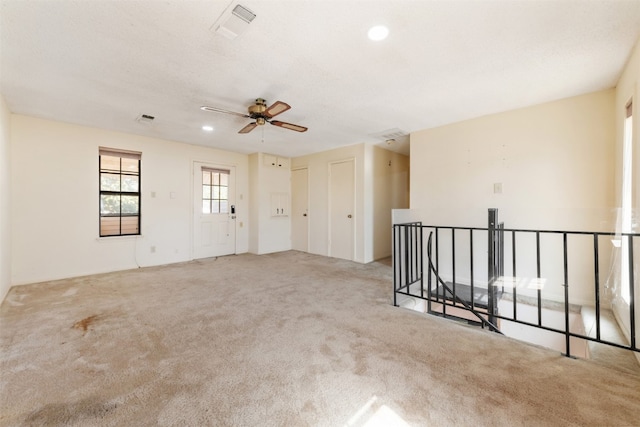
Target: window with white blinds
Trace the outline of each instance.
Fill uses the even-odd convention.
[[[100,237],[132,235],[140,235],[140,216],[141,194],[140,190],[141,168],[141,153],[107,148],[99,148],[99,214],[100,224],[99,229]]]

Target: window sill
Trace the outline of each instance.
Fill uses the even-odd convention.
[[[101,242],[111,242],[127,240],[136,240],[144,237],[142,236],[144,235],[125,235],[123,236],[105,236],[96,238],[96,241]]]

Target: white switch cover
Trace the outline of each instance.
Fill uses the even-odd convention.
[[[494,183],[493,188],[494,195],[495,194],[501,194],[502,192],[502,183]]]

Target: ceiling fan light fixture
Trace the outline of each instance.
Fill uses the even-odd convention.
[[[389,33],[389,29],[385,26],[381,25],[371,27],[368,31],[368,38],[373,41],[380,41],[386,39]]]

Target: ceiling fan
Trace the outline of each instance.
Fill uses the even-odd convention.
[[[268,123],[272,125],[300,132],[305,132],[309,128],[293,124],[276,120],[272,120],[275,116],[291,108],[289,105],[281,101],[277,101],[268,108],[265,100],[261,98],[257,98],[254,104],[248,107],[248,114],[239,113],[215,107],[207,106],[202,106],[201,110],[235,115],[256,120],[248,124],[237,133],[243,134],[248,133],[258,126]]]

